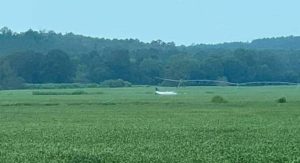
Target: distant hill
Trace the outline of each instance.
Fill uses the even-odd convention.
[[[233,42],[217,44],[203,44],[195,45],[196,47],[203,48],[212,48],[235,49],[243,48],[246,49],[265,50],[267,49],[270,50],[299,50],[300,48],[300,37],[298,36],[289,36],[287,37],[266,38],[253,40],[252,42]]]
[[[7,28],[2,28],[0,31],[0,55],[10,54],[11,53],[23,51],[32,50],[38,52],[45,53],[53,49],[60,49],[70,54],[78,54],[87,53],[91,51],[98,50],[105,48],[116,48],[131,49],[142,48],[146,46],[146,44],[141,42],[136,39],[131,39],[121,40],[113,39],[113,40],[101,38],[95,38],[69,33],[66,34],[56,33],[52,31],[45,32],[43,31],[37,31],[29,30],[25,32],[19,33],[15,33]]]
[[[134,50],[140,49],[159,48],[176,48],[180,50],[185,49],[185,51],[190,51],[193,49],[198,51],[202,49],[225,49],[234,50],[240,48],[262,50],[260,49],[287,50],[300,50],[300,37],[291,36],[287,37],[270,38],[258,39],[253,41],[249,43],[245,42],[237,42],[217,44],[212,45],[206,44],[200,44],[196,45],[175,47],[175,43],[165,43],[161,41],[154,41],[151,43],[146,43],[142,42],[137,39],[127,39],[123,40],[113,39],[96,38],[79,35],[71,33],[64,34],[58,33],[51,31],[37,31],[29,30],[25,32],[16,33],[5,27],[0,30],[0,55],[6,55],[17,52],[31,50],[38,52],[45,53],[53,49],[60,49],[72,55],[87,53],[94,51],[98,51],[105,48],[121,49]]]
[[[300,48],[300,38],[298,35],[297,37],[293,36],[289,36],[290,37],[267,38],[265,39],[259,39],[252,41],[250,45],[249,44],[249,48],[262,49],[277,49],[294,50],[299,50]]]

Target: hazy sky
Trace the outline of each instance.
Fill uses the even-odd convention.
[[[71,32],[95,37],[116,38],[137,38],[143,41],[148,41],[160,39],[164,41],[173,41],[177,44],[208,43],[216,43],[234,41],[250,41],[257,38],[296,35],[300,35],[300,0],[0,0],[0,26],[6,26],[17,32],[24,31],[30,28],[37,30],[53,30],[57,32]]]

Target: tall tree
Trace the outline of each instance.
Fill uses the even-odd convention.
[[[139,70],[138,72],[140,75],[140,80],[139,82],[143,84],[157,84],[156,76],[157,77],[159,77],[161,74],[163,66],[159,60],[151,59],[144,59],[140,64],[138,70]]]
[[[76,70],[73,63],[72,62],[68,55],[64,52],[60,50],[51,50],[45,57],[45,59],[43,63],[44,66],[42,71],[43,81],[45,83],[64,83],[71,82],[75,75]]]
[[[106,64],[110,71],[112,75],[111,78],[114,79],[120,79],[129,80],[130,78],[131,67],[130,60],[129,52],[130,51],[121,49],[122,50],[108,50],[104,52],[104,63]]]
[[[18,77],[14,71],[11,68],[9,64],[9,62],[5,61],[0,61],[0,89],[15,89],[22,88],[24,83],[22,78]]]
[[[6,59],[10,64],[12,68],[16,73],[19,76],[25,80],[25,82],[30,83],[40,83],[42,79],[41,72],[41,71],[43,68],[43,64],[42,64],[45,58],[45,57],[43,54],[37,53],[30,51],[26,51],[28,52],[22,52],[7,56]]]

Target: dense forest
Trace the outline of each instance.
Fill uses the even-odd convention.
[[[139,85],[147,85],[170,84],[157,79],[156,77],[175,79],[198,79],[221,80],[233,82],[272,81],[295,82],[300,82],[300,37],[293,36],[277,38],[261,39],[246,43],[240,42],[209,45],[204,44],[185,46],[177,46],[172,42],[167,43],[159,40],[149,43],[145,43],[135,39],[128,39],[124,40],[95,38],[78,35],[71,33],[62,34],[51,31],[37,31],[29,30],[25,32],[16,33],[5,27],[0,30],[0,89],[7,89],[21,88],[24,83],[40,84],[43,83],[98,83],[112,79],[121,79]]]

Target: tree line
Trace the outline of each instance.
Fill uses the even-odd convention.
[[[240,47],[235,48],[229,47],[225,48],[218,44],[211,48],[209,45],[177,46],[173,43],[166,43],[160,40],[149,43],[144,43],[137,40],[108,40],[92,38],[76,35],[64,35],[51,32],[39,32],[31,31],[23,33],[14,33],[10,30],[6,28],[0,30],[0,88],[5,89],[21,88],[23,83],[32,83],[36,84],[45,83],[98,83],[112,79],[122,79],[133,84],[146,85],[156,85],[161,84],[172,85],[172,83],[164,82],[155,78],[157,77],[181,80],[179,79],[192,80],[204,79],[215,80],[223,80],[231,82],[275,81],[294,82],[300,82],[300,52],[297,48],[291,49],[277,49],[279,48],[268,49]]]

